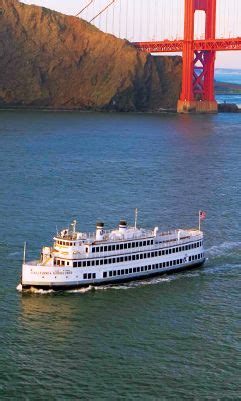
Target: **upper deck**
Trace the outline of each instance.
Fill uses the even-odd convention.
[[[203,234],[201,231],[194,229],[179,229],[166,232],[160,232],[157,227],[152,230],[148,230],[132,227],[126,227],[124,231],[117,230],[101,231],[101,239],[97,233],[83,233],[75,232],[70,236],[69,234],[55,237],[54,240],[55,242],[52,251],[54,256],[73,259],[87,259],[95,257],[110,256],[119,254],[122,255],[128,253],[139,252],[175,246],[176,245],[182,245],[189,242],[199,241],[203,239]]]

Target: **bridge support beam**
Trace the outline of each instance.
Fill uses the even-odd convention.
[[[200,113],[212,113],[217,112],[217,102],[215,101],[214,90],[214,75],[215,51],[194,51],[194,27],[195,13],[197,10],[201,10],[205,12],[206,16],[205,39],[215,39],[216,27],[216,0],[185,0],[185,21],[184,32],[183,55],[183,66],[182,93],[178,102],[177,111],[181,113],[197,112]]]

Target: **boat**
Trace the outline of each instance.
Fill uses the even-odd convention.
[[[202,266],[205,261],[203,241],[204,235],[200,228],[200,223],[198,229],[177,229],[166,232],[160,231],[158,227],[151,229],[145,229],[137,227],[137,214],[134,226],[129,226],[125,220],[121,220],[118,227],[112,230],[105,230],[104,222],[98,222],[94,234],[76,231],[76,220],[71,223],[69,227],[57,233],[54,239],[53,246],[43,246],[39,260],[26,261],[26,244],[25,244],[21,278],[22,290],[27,290],[33,288],[37,289],[58,290],[75,289],[83,287],[122,283],[133,280],[138,280],[164,274],[168,274]]]

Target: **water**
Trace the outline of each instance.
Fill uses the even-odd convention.
[[[240,115],[183,116],[179,115],[17,112],[1,112],[0,139],[1,152],[0,161],[1,182],[0,203],[0,265],[1,273],[0,296],[0,399],[37,400],[118,400],[241,399],[241,345],[240,341],[241,321],[240,315],[241,299],[241,208],[240,204],[241,188],[241,134]],[[171,228],[197,226],[198,209],[206,209],[208,218],[204,223],[208,261],[204,269],[120,286],[93,288],[65,293],[39,293],[24,295],[16,290],[20,275],[23,241],[28,240],[28,258],[37,257],[41,245],[50,243],[56,227],[61,228],[77,217],[80,230],[94,230],[96,220],[103,219],[108,227],[118,223],[119,217],[132,221],[135,207],[139,207],[139,220],[141,225],[152,227],[158,224],[163,230]]]
[[[239,69],[227,69],[219,68],[215,70],[215,78],[217,81],[231,83],[237,84],[241,84],[241,70]],[[216,98],[219,104],[220,103],[224,103],[224,102],[237,104],[241,109],[241,96],[240,94],[236,94],[232,95],[226,94],[228,95],[217,95]]]

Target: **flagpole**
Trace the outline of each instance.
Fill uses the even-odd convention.
[[[201,231],[201,219],[200,214],[201,216],[200,209],[199,212],[199,231]]]

